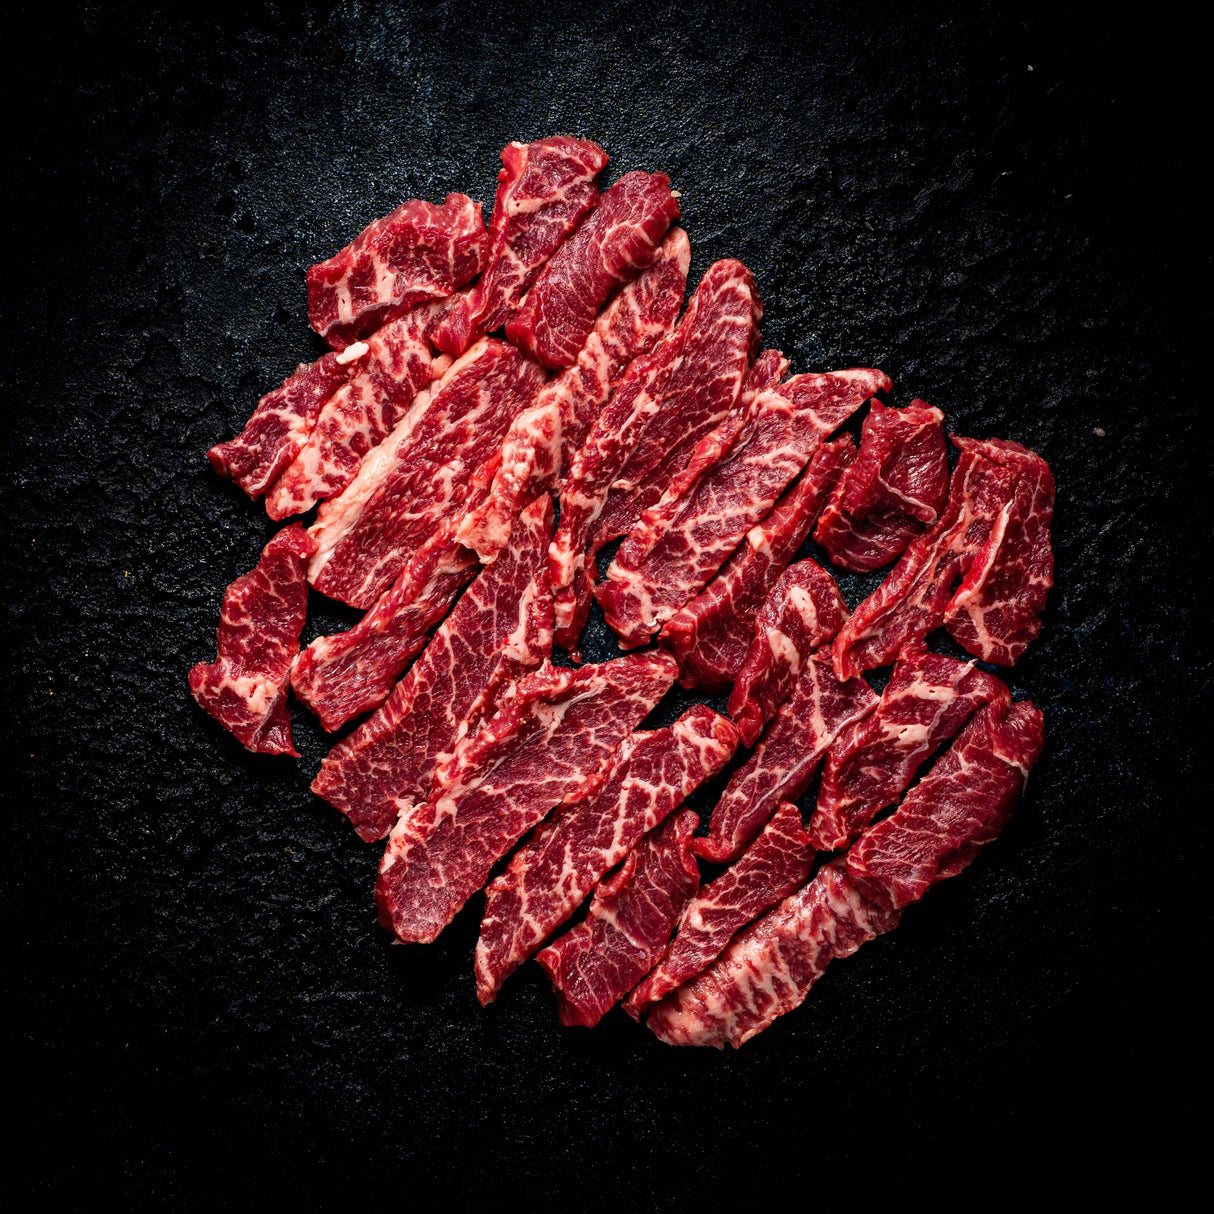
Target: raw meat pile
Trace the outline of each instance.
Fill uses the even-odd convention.
[[[754,275],[734,259],[711,264],[683,306],[691,249],[666,175],[631,171],[599,192],[607,155],[592,141],[556,137],[505,148],[489,228],[468,196],[405,203],[307,274],[310,322],[332,349],[261,399],[241,434],[209,451],[210,462],[279,520],[319,507],[311,526],[287,525],[224,597],[216,660],[189,673],[196,701],[252,751],[293,755],[288,689],[332,732],[362,718],[329,752],[311,786],[368,841],[387,839],[375,892],[381,922],[402,941],[431,942],[479,889],[487,892],[473,971],[482,1005],[533,956],[555,988],[562,1023],[592,1026],[617,1003],[670,1044],[740,1044],[801,1003],[829,962],[890,928],[935,882],[959,873],[1007,822],[1044,743],[1041,714],[979,663],[1013,666],[1038,632],[1051,578],[1052,475],[1043,459],[1013,441],[952,437],[960,456],[950,476],[943,413],[919,400],[897,409],[873,399],[892,383],[876,368],[798,374],[759,338],[762,310]],[[358,625],[299,649],[309,588],[366,611]],[[728,696],[727,717],[700,704],[663,729],[640,728],[674,683]],[[811,535],[824,559],[852,572],[894,565],[877,590],[851,612],[828,568],[798,553]],[[595,600],[626,654],[606,663],[580,664],[578,639]],[[704,822],[684,802],[721,772],[724,789]],[[975,660],[961,661],[927,647],[941,626]],[[864,672],[893,665],[880,696]],[[843,426],[868,403],[857,444]],[[577,664],[553,664],[554,643]]]

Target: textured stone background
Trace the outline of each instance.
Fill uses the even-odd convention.
[[[868,1178],[911,1157],[1102,1164],[1137,1140],[1154,1073],[1187,1025],[1170,905],[1206,833],[1195,781],[1198,714],[1210,708],[1208,617],[1195,600],[1210,519],[1195,490],[1210,475],[1196,426],[1204,389],[1188,352],[1210,309],[1188,304],[1183,287],[1210,271],[1180,140],[1197,115],[1184,67],[1164,64],[1169,28],[1076,30],[976,5],[933,5],[896,17],[873,5],[672,7],[607,0],[588,10],[447,5],[252,6],[242,22],[96,6],[31,13],[31,31],[11,43],[10,165],[18,204],[5,241],[3,562],[6,616],[8,1001],[18,1020],[11,1053],[33,1069],[8,1095],[24,1124],[5,1184],[49,1197],[73,1181],[168,1209],[204,1203],[213,1185],[308,1206],[369,1178],[400,1185],[444,1177],[451,1193],[517,1181],[534,1204],[580,1184],[603,1195],[694,1193],[749,1176],[781,1201],[849,1162]],[[682,191],[694,273],[727,254],[753,266],[767,307],[763,334],[803,371],[868,362],[892,374],[896,404],[924,395],[959,433],[1023,440],[1049,458],[1058,481],[1057,578],[1043,636],[1011,677],[1045,711],[1050,741],[1018,817],[982,859],[820,983],[805,1007],[738,1053],[673,1052],[618,1014],[592,1034],[558,1028],[552,996],[530,966],[483,1012],[472,994],[473,909],[430,948],[392,948],[376,923],[370,894],[377,854],[307,790],[325,739],[299,712],[300,762],[249,757],[193,705],[184,674],[211,649],[222,588],[252,563],[273,526],[205,463],[205,448],[238,430],[257,397],[321,347],[306,325],[303,270],[404,197],[462,190],[490,201],[501,145],[558,131],[591,135],[613,156],[609,172],[664,168]],[[351,619],[332,608],[315,611],[310,636]],[[853,606],[875,579],[843,582]],[[1102,1143],[1096,1156],[1074,1145],[1088,1131]]]

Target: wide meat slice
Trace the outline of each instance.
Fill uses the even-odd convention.
[[[360,345],[348,355],[329,353],[310,364],[300,364],[294,373],[278,388],[262,397],[240,435],[208,450],[208,459],[218,473],[233,481],[253,499],[261,497],[292,462],[305,445],[326,402],[347,380],[352,372],[350,365],[367,353]]]
[[[593,141],[556,136],[525,145],[514,141],[501,151],[502,163],[489,231],[489,247],[481,277],[468,291],[456,298],[433,333],[437,348],[457,357],[482,335],[493,332],[510,319],[547,260],[600,197],[595,179],[607,164],[607,154]]]
[[[450,367],[417,418],[407,417],[400,425],[408,431],[395,442],[395,434],[369,454],[362,470],[344,493],[322,506],[311,532],[320,545],[308,571],[315,589],[357,607],[369,608],[445,521],[462,514],[473,477],[487,461],[494,461],[511,420],[530,404],[546,378],[542,369],[508,344],[486,338]]]
[[[537,957],[558,995],[560,1023],[567,1026],[582,1025],[592,1029],[607,1011],[623,998],[659,957],[682,910],[699,886],[699,871],[689,845],[699,821],[694,813],[684,810],[639,842],[617,872],[599,884],[586,919],[539,953]]]
[[[573,366],[593,327],[600,308],[620,288],[652,264],[665,232],[679,215],[679,207],[665,173],[628,172],[602,194],[597,206],[547,262],[516,313],[506,324],[506,337],[548,368],[559,369]]]
[[[511,527],[523,503],[538,492],[559,487],[592,425],[628,364],[654,347],[672,329],[683,300],[691,249],[684,230],[676,228],[664,240],[651,267],[623,289],[599,316],[574,365],[547,384],[536,397],[534,404],[516,417],[503,443],[501,461],[484,504],[466,513],[457,538],[489,562],[508,541]]]
[[[479,204],[462,194],[452,193],[441,206],[418,200],[407,201],[387,216],[373,222],[353,242],[330,259],[312,266],[307,273],[309,315],[313,328],[338,350],[376,329],[396,315],[426,301],[446,298],[480,272],[489,244]]]
[[[305,512],[316,503],[336,495],[354,479],[363,457],[393,431],[410,409],[419,391],[450,365],[445,356],[436,360],[425,334],[434,314],[434,305],[423,305],[390,322],[346,353],[366,348],[350,378],[323,404],[312,431],[290,465],[281,474],[265,496],[266,509],[271,518],[279,519]]]
[[[959,640],[979,658],[991,653],[1014,662],[1040,628],[1039,614],[1052,579],[1049,527],[1054,486],[1046,462],[1017,443],[953,438],[962,453],[951,479],[948,507],[933,529],[914,539],[885,581],[858,607],[834,641],[834,661],[841,678],[891,662],[905,645],[952,619]],[[987,622],[983,617],[983,604],[998,605]]]
[[[298,755],[293,746],[291,724],[286,702],[289,676],[306,616],[307,604],[306,563],[315,545],[298,525],[284,528],[267,544],[255,568],[232,583],[225,592],[217,638],[218,655],[214,663],[198,663],[189,673],[189,687],[198,704],[252,752]]]
[[[593,584],[597,577],[595,557],[604,544],[625,534],[646,508],[657,501],[671,477],[682,470],[696,444],[735,407],[751,364],[758,353],[758,324],[762,311],[752,274],[739,262],[725,259],[710,266],[697,288],[678,327],[648,355],[633,361],[575,458],[561,497],[561,513],[550,562],[550,576],[554,589],[558,642],[572,654],[589,609]]]
[[[827,756],[810,833],[817,850],[831,851],[846,847],[883,809],[897,801],[920,768],[942,743],[953,737],[977,709],[996,700],[1010,701],[1010,692],[1000,680],[968,663],[930,652],[922,642],[914,642],[902,651],[876,711],[840,733]]]
[[[512,858],[505,872],[489,884],[475,962],[478,996],[483,1006],[492,1000],[506,978],[541,946],[546,938],[572,915],[597,882],[625,857],[639,839],[666,819],[697,787],[720,771],[732,756],[738,740],[736,730],[727,719],[703,705],[691,708],[671,726],[655,731],[637,731],[624,740],[600,782],[578,799],[568,799]]]
[[[919,899],[934,884],[963,870],[974,858],[982,846],[994,839],[1007,821],[1044,746],[1043,715],[1029,701],[1011,704],[1001,697],[977,712],[941,759],[890,816],[865,833],[846,855],[848,873],[867,890],[899,909]]]
[[[875,369],[853,369],[826,374],[802,375],[766,387],[752,383],[749,414],[733,441],[691,481],[675,481],[658,504],[646,511],[620,547],[596,596],[624,649],[644,644],[671,616],[704,588],[751,528],[766,516],[782,492],[803,470],[826,438],[878,390],[889,390],[889,377]],[[712,434],[700,446],[711,444]],[[717,431],[729,427],[729,419]]]
[[[780,576],[756,618],[754,637],[730,694],[727,710],[737,725],[744,744],[753,747],[766,723],[793,691],[805,661],[847,621],[848,609],[834,578],[809,557],[788,567]]]
[[[677,669],[669,656],[650,652],[576,670],[547,666],[522,678],[502,698],[501,707],[476,735],[464,739],[451,758],[436,771],[429,800],[395,823],[381,864],[375,892],[381,921],[406,942],[427,942],[434,939],[476,890],[483,886],[494,864],[562,801],[599,776],[622,741],[636,727],[671,686]]]
[[[671,617],[660,634],[660,643],[680,660],[680,683],[687,688],[708,691],[727,691],[739,674],[753,640],[755,619],[779,578],[808,535],[828,495],[856,450],[850,437],[845,435],[820,447],[807,469],[763,520],[748,532],[742,544],[705,590]]]
[[[849,955],[864,942],[896,926],[903,909],[938,881],[962,872],[983,846],[994,839],[1009,817],[1044,743],[1041,714],[1028,702],[1010,706],[1001,699],[980,710],[929,775],[906,798],[899,810],[860,837],[849,852],[822,868],[811,882],[737,937],[709,969],[664,999],[650,1014],[647,1025],[664,1041],[678,1045],[740,1046],[785,1013],[800,1005],[832,959]]]
[[[818,651],[804,664],[793,692],[776,713],[749,759],[734,775],[713,811],[709,834],[694,841],[695,854],[714,863],[733,862],[760,831],[783,799],[793,801],[804,792],[828,748],[845,727],[871,713],[879,699],[861,676],[843,682],[835,678],[828,651]]]
[[[552,636],[551,595],[546,582],[546,555],[554,518],[549,498],[541,495],[522,512],[511,543],[494,564],[484,569],[437,631],[424,653],[376,714],[329,753],[312,785],[313,791],[347,815],[363,839],[383,838],[399,815],[409,813],[428,797],[433,772],[490,715],[502,686],[550,656]]]
[[[803,828],[799,809],[792,803],[784,801],[760,835],[738,861],[697,893],[682,911],[675,936],[662,957],[624,1003],[624,1010],[637,1019],[647,1008],[705,969],[718,957],[735,934],[806,882],[815,853]]]
[[[817,525],[814,537],[835,564],[860,573],[874,570],[898,557],[916,535],[935,523],[948,497],[947,447],[943,430],[943,412],[917,399],[905,408],[894,410],[874,401],[864,422],[858,456],[840,480]]]

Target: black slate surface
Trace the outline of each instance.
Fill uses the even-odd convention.
[[[1210,271],[1182,153],[1186,125],[1205,120],[1186,73],[1163,59],[1176,32],[1163,9],[1142,26],[1081,28],[979,5],[930,5],[897,15],[872,5],[670,7],[606,0],[590,9],[346,4],[250,7],[241,19],[94,5],[28,13],[29,31],[12,42],[10,158],[19,205],[9,219],[3,332],[5,581],[8,1002],[16,1017],[11,1103],[23,1123],[5,1185],[45,1202],[75,1187],[165,1209],[254,1200],[346,1208],[367,1181],[388,1182],[403,1203],[429,1178],[454,1199],[483,1188],[539,1206],[575,1192],[620,1200],[717,1194],[745,1180],[753,1197],[803,1201],[831,1173],[867,1178],[965,1156],[1023,1175],[1050,1162],[1091,1169],[1144,1161],[1143,1134],[1161,1126],[1154,1082],[1191,1026],[1172,890],[1184,889],[1205,837],[1198,726],[1210,709],[1209,612],[1198,600],[1210,527],[1193,337],[1210,315],[1185,289]],[[766,307],[763,334],[803,371],[867,362],[891,373],[897,405],[924,395],[959,433],[1017,438],[1048,457],[1058,482],[1057,577],[1043,635],[1010,678],[1045,711],[1049,743],[1017,819],[973,867],[824,979],[804,1007],[736,1054],[670,1050],[618,1014],[592,1034],[558,1028],[551,993],[528,966],[487,1011],[476,1006],[470,966],[475,909],[429,948],[390,948],[370,900],[376,854],[306,788],[326,745],[314,721],[296,713],[301,762],[250,757],[191,703],[184,674],[211,650],[222,588],[250,565],[274,527],[205,464],[205,448],[237,431],[257,397],[321,347],[307,327],[302,271],[403,198],[462,190],[490,201],[501,145],[560,131],[595,137],[613,157],[609,173],[661,167],[680,187],[695,279],[717,256],[739,256],[755,270]],[[310,635],[352,618],[317,609]],[[872,581],[844,581],[852,605]]]

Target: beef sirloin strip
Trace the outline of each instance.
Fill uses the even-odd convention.
[[[794,803],[783,802],[764,830],[738,861],[696,894],[683,910],[674,937],[663,956],[623,1004],[626,1012],[638,1019],[645,1009],[700,973],[718,957],[735,934],[806,882],[815,853],[802,826],[800,811]]]
[[[633,361],[575,457],[561,496],[561,512],[550,563],[557,622],[556,641],[572,654],[589,610],[592,586],[597,577],[594,559],[603,545],[626,534],[644,510],[657,501],[671,476],[682,470],[696,444],[735,407],[751,364],[758,353],[758,324],[762,311],[752,274],[739,261],[723,260],[709,266],[677,328],[648,355]]]
[[[645,513],[619,549],[603,583],[596,593],[608,622],[627,649],[644,643],[712,579],[749,529],[766,516],[782,492],[802,472],[824,440],[877,391],[889,389],[890,379],[878,370],[860,368],[825,374],[801,375],[756,391],[750,416],[730,445],[723,444],[722,456],[691,484],[673,484],[661,501]]]
[[[445,356],[436,360],[425,334],[435,306],[425,304],[386,324],[357,347],[367,349],[350,378],[323,405],[311,433],[295,457],[266,494],[265,503],[269,517],[279,519],[302,513],[318,502],[336,495],[353,480],[365,455],[395,429],[413,405],[418,392],[450,365]]]
[[[539,953],[536,959],[547,973],[558,996],[560,1022],[565,1026],[582,1025],[592,1029],[607,1011],[622,999],[646,972],[661,953],[682,910],[699,886],[699,871],[689,845],[699,821],[694,813],[687,810],[668,819],[664,825],[641,839],[617,872],[599,883],[586,919]]]
[[[236,579],[225,591],[217,637],[217,661],[196,664],[188,674],[189,687],[198,704],[252,752],[298,755],[293,746],[291,722],[286,703],[289,675],[305,620],[307,605],[306,563],[315,544],[297,524],[279,531],[264,548],[256,568]]]
[[[558,370],[572,366],[590,334],[601,306],[619,289],[651,265],[667,228],[679,217],[679,207],[665,173],[628,172],[602,194],[596,207],[547,262],[516,313],[506,324],[506,337],[548,368]]]
[[[889,663],[909,641],[920,639],[944,623],[966,650],[985,660],[1011,666],[1040,630],[1040,616],[1053,575],[1049,534],[1054,492],[1053,480],[1044,460],[1016,443],[953,438],[962,455],[952,475],[948,506],[932,529],[913,540],[887,578],[856,610],[834,641],[834,661],[841,678]]]
[[[396,820],[379,871],[375,892],[381,921],[406,942],[432,941],[487,878],[496,861],[565,799],[601,774],[616,749],[672,685],[676,669],[670,656],[649,652],[575,670],[547,666],[522,678],[503,695],[500,708],[478,733],[465,739],[436,772],[428,802]]]
[[[550,656],[552,636],[551,596],[545,577],[547,547],[551,537],[553,515],[550,500],[541,495],[522,512],[508,548],[478,576],[437,631],[424,653],[376,714],[330,751],[312,785],[312,791],[347,815],[363,839],[383,838],[399,815],[408,814],[427,799],[434,769],[452,755],[459,742],[489,717],[501,687]]]
[[[502,163],[489,230],[489,247],[481,277],[468,291],[456,298],[432,334],[438,348],[455,357],[461,354],[480,336],[497,330],[510,319],[547,260],[600,198],[596,180],[609,158],[595,142],[557,136],[526,144],[512,142],[501,152]]]
[[[489,245],[480,205],[463,194],[452,193],[441,206],[413,199],[367,227],[353,242],[330,259],[312,266],[307,273],[309,315],[313,328],[332,346],[339,350],[383,325],[397,314],[427,301],[445,298],[472,279],[481,269]]]
[[[917,399],[905,408],[895,410],[874,401],[864,422],[858,456],[840,480],[817,525],[814,537],[835,564],[859,573],[875,570],[897,558],[916,535],[935,523],[948,497],[947,447],[943,430],[943,412]]]
[[[766,518],[747,533],[741,545],[705,590],[671,617],[660,634],[660,643],[680,661],[680,683],[687,688],[708,691],[727,691],[738,676],[753,640],[755,619],[779,578],[805,540],[840,473],[854,455],[854,445],[848,435],[821,446],[801,478],[785,492]]]
[[[846,847],[881,811],[898,800],[920,768],[942,743],[953,737],[975,711],[987,703],[1010,700],[1009,690],[999,679],[966,662],[929,652],[923,642],[914,642],[902,650],[876,711],[839,733],[827,756],[810,832],[815,848],[828,852]]]
[[[729,696],[727,711],[737,725],[744,745],[753,746],[767,722],[792,692],[805,662],[817,648],[834,636],[848,618],[848,610],[834,578],[809,557],[788,567],[779,578],[756,617],[754,637]]]
[[[369,454],[368,476],[363,469],[343,494],[322,506],[311,532],[320,545],[308,571],[315,589],[357,607],[370,607],[445,520],[461,516],[473,477],[487,461],[494,461],[512,418],[530,404],[546,378],[541,368],[506,343],[486,338],[454,363],[437,385],[419,417],[402,422],[408,433],[394,444],[391,437]]]
[[[501,460],[485,503],[464,516],[457,538],[488,562],[509,541],[510,529],[522,504],[537,492],[558,488],[624,369],[635,358],[646,353],[673,328],[683,299],[691,247],[684,231],[676,227],[664,240],[651,267],[623,289],[599,316],[574,365],[547,384],[536,397],[534,404],[516,417],[502,445]]]
[[[845,727],[871,713],[879,700],[862,676],[841,682],[834,676],[829,651],[820,651],[805,661],[791,695],[780,707],[748,760],[735,774],[713,810],[709,834],[694,841],[695,854],[714,863],[732,862],[744,851],[783,800],[794,800],[804,792],[828,748]]]
[[[665,998],[649,1015],[648,1025],[663,1041],[677,1045],[739,1046],[800,1004],[832,959],[850,955],[864,942],[895,927],[905,906],[921,897],[936,882],[961,872],[1005,824],[1044,745],[1041,715],[1030,703],[1009,705],[1001,699],[979,711],[943,758],[907,797],[896,812],[862,836],[849,852],[823,867],[812,881],[736,937],[709,969]]]
[[[512,858],[506,871],[489,884],[475,962],[478,996],[483,1006],[492,1000],[506,978],[542,945],[545,939],[571,916],[601,878],[624,859],[641,836],[661,824],[697,787],[723,769],[737,746],[737,732],[727,719],[703,705],[690,708],[670,728],[632,733],[618,749],[599,784],[586,788],[582,797],[568,799]]]
[[[328,353],[311,364],[300,364],[294,373],[278,388],[262,397],[239,436],[209,449],[207,457],[217,472],[231,480],[253,499],[260,498],[292,463],[307,441],[326,402],[349,379],[352,364],[367,352],[360,344],[345,354]]]

